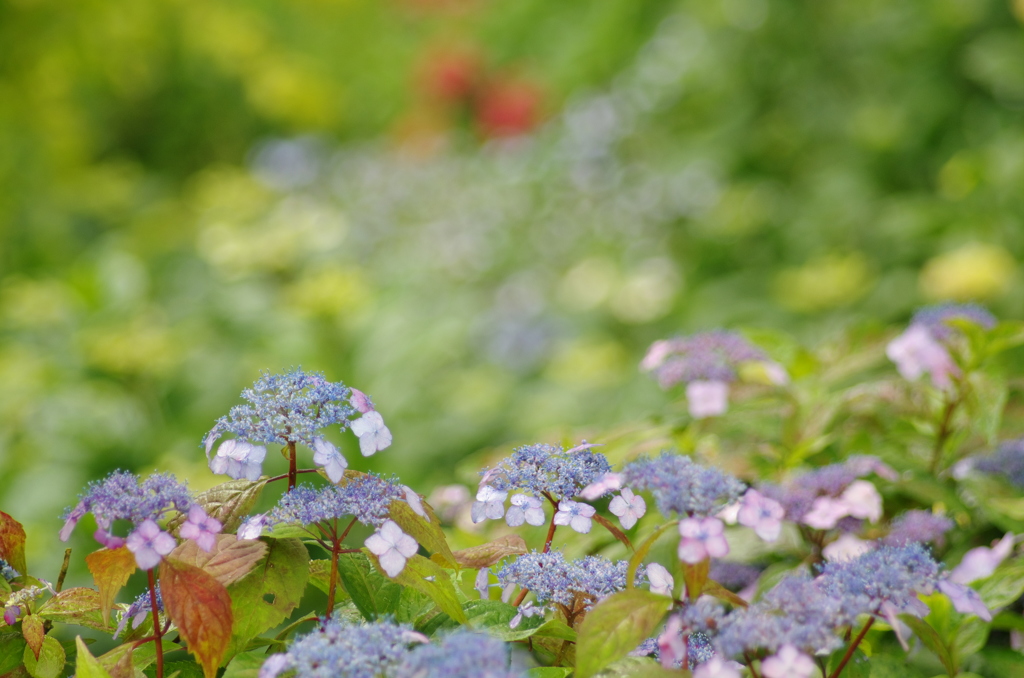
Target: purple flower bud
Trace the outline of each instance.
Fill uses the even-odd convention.
[[[20,606],[15,605],[6,607],[4,613],[4,621],[9,626],[13,626],[16,622],[21,613]]]

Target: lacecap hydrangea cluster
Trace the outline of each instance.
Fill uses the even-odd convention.
[[[341,431],[350,429],[359,437],[361,454],[368,456],[389,446],[393,438],[368,396],[339,382],[329,382],[320,372],[307,372],[297,369],[285,374],[265,373],[240,395],[247,403],[233,407],[227,416],[220,418],[204,439],[210,469],[215,473],[254,480],[260,477],[266,453],[265,445],[275,443],[286,445],[302,444],[314,451],[314,462],[323,467],[332,482],[339,482],[348,463],[338,449],[321,434],[325,428],[337,425]],[[221,443],[214,456],[209,456],[215,444],[225,433],[236,436]]]
[[[896,365],[900,375],[911,382],[928,373],[937,388],[949,388],[954,377],[959,376],[960,370],[949,351],[950,347],[962,333],[950,322],[955,320],[969,322],[986,329],[992,328],[996,323],[994,316],[982,307],[975,304],[944,304],[923,308],[916,312],[906,330],[887,345],[886,354]]]
[[[503,566],[496,574],[502,588],[518,586],[533,593],[537,602],[542,604],[550,602],[571,607],[580,599],[586,610],[612,593],[625,589],[628,563],[624,561],[612,561],[599,556],[589,556],[574,560],[566,560],[562,551],[554,550],[547,553],[534,552],[522,555],[512,562]]]

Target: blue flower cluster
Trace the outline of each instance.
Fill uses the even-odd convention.
[[[520,490],[539,495],[549,493],[557,499],[576,496],[582,489],[610,470],[611,466],[603,454],[591,451],[588,446],[582,445],[567,451],[560,446],[537,444],[518,448],[493,468],[482,473],[485,477],[485,483],[500,491]]]
[[[1003,476],[1011,483],[1020,488],[1024,488],[1024,438],[1005,442],[990,456],[980,458],[974,461],[974,468],[986,473]]]
[[[412,631],[411,627],[386,621],[357,625],[339,621],[330,620],[317,630],[297,638],[286,654],[272,655],[264,664],[259,673],[259,678],[272,678],[285,670],[293,670],[303,678],[378,678],[389,673],[405,656],[411,643],[427,641],[426,637]]]
[[[403,487],[392,480],[371,473],[364,476],[349,479],[341,486],[330,485],[317,489],[307,485],[298,485],[280,498],[278,505],[269,513],[269,522],[273,524],[294,523],[306,525],[348,516],[354,517],[367,526],[380,527],[388,517],[390,502],[406,498]]]
[[[732,331],[717,330],[655,342],[641,364],[642,369],[652,371],[661,386],[666,389],[677,384],[698,381],[732,382],[737,379],[737,367],[742,363],[756,361],[768,361],[767,355],[740,335]]]
[[[352,390],[341,383],[329,382],[321,372],[307,372],[297,369],[285,374],[271,374],[265,371],[251,388],[244,389],[241,395],[249,404],[233,406],[227,416],[219,419],[207,437],[208,441],[228,432],[247,442],[270,443],[302,443],[312,448],[318,431],[336,423],[344,430],[357,410],[346,402],[352,397]]]
[[[611,561],[599,556],[589,556],[568,562],[559,550],[546,553],[534,552],[522,555],[514,561],[503,566],[496,574],[502,588],[517,585],[532,592],[539,603],[552,602],[572,607],[579,596],[584,599],[584,608],[588,609],[605,597],[625,588],[628,563],[624,561]]]
[[[942,546],[945,540],[944,534],[955,526],[954,521],[946,516],[936,515],[929,511],[921,510],[908,510],[895,519],[891,525],[889,534],[882,539],[883,543],[893,546],[902,546],[912,542],[931,543]]]
[[[423,644],[413,648],[391,673],[396,678],[515,678],[523,673],[510,668],[509,647],[503,642],[485,634],[460,629],[444,637],[439,644]]]
[[[946,321],[953,320],[964,320],[972,322],[986,329],[992,328],[996,323],[996,318],[986,309],[978,304],[970,303],[963,304],[947,303],[922,308],[916,311],[911,320],[911,325],[923,325],[935,339],[942,341],[950,338],[959,332]]]
[[[842,600],[858,613],[877,613],[883,604],[887,603],[902,611],[914,611],[922,605],[917,598],[917,593],[930,593],[937,584],[941,567],[922,544],[911,543],[901,546],[881,545],[854,559],[828,563],[823,567],[821,576],[828,594]]]
[[[673,512],[689,516],[697,515],[704,516],[712,515],[723,506],[737,500],[745,489],[744,484],[734,477],[715,468],[702,466],[693,462],[689,457],[665,452],[659,457],[652,459],[640,459],[627,465],[622,472],[623,484],[637,491],[645,490],[651,492],[659,511],[667,517]]]
[[[158,520],[171,511],[187,512],[193,503],[193,498],[186,485],[178,481],[172,474],[154,473],[143,480],[137,475],[124,471],[115,471],[104,480],[91,483],[76,506],[67,510],[64,516],[66,522],[60,533],[61,540],[66,541],[77,522],[87,513],[91,512],[102,530],[108,530],[115,520],[128,520],[136,527],[147,520]]]
[[[0,558],[0,576],[2,576],[4,580],[9,582],[20,575],[5,559]]]

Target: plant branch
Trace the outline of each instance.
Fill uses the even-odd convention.
[[[72,550],[70,547],[65,550],[63,562],[59,575],[56,582],[55,589],[57,593],[61,592],[69,567],[69,563]]]
[[[280,480],[287,479],[291,476],[287,473],[283,474],[269,478],[266,482],[268,483]],[[309,473],[317,473],[320,469],[297,469],[295,472],[296,474]]]
[[[930,471],[934,475],[939,472],[941,465],[945,443],[952,432],[951,425],[953,415],[960,401],[959,398],[949,397],[945,406],[933,450]]]
[[[867,622],[854,640],[850,645],[840,662],[829,678],[837,678],[841,673],[853,655],[857,647],[873,624],[875,617],[870,617]]]
[[[163,659],[162,644],[163,630],[160,626],[159,614],[155,579],[152,567],[147,572],[154,631],[154,640],[156,648],[156,678],[163,678]]]

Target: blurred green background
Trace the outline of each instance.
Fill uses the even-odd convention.
[[[30,556],[59,563],[59,515],[86,484],[115,468],[174,470],[200,490],[215,483],[198,443],[262,369],[314,369],[370,393],[395,434],[395,446],[370,461],[421,490],[451,479],[456,461],[482,447],[600,430],[654,412],[666,398],[635,366],[652,339],[716,326],[781,328],[812,344],[854,323],[902,323],[917,305],[944,299],[981,300],[1004,318],[1024,315],[1024,287],[1017,264],[1024,255],[1024,0],[516,0],[202,0],[81,0],[1,0],[0,22],[0,506],[30,526]]]

